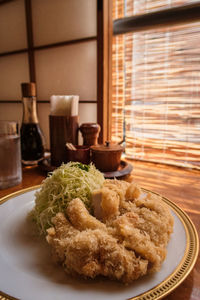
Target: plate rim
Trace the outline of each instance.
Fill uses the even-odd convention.
[[[103,174],[105,178],[106,179],[121,178],[125,176],[130,174],[131,173],[133,169],[133,165],[126,161],[122,159],[121,161],[120,159],[120,166],[124,167],[120,170],[113,171],[107,172],[103,172]]]
[[[152,191],[144,188],[142,188],[144,191],[149,192],[162,197],[162,199],[176,214],[184,227],[186,235],[186,247],[185,252],[179,264],[169,276],[159,284],[146,292],[128,299],[131,300],[157,300],[167,296],[179,286],[186,278],[192,270],[197,260],[199,252],[199,240],[197,231],[194,224],[186,212],[177,205],[172,201],[158,193]]]
[[[199,249],[199,240],[197,231],[192,221],[185,211],[172,201],[158,193],[152,191],[148,189],[142,188],[142,190],[146,192],[150,192],[156,195],[161,196],[163,201],[173,210],[181,222],[184,227],[186,235],[186,248],[183,256],[179,264],[171,274],[166,278],[162,282],[151,289],[141,294],[134,297],[129,298],[129,300],[156,300],[161,299],[169,294],[177,288],[186,278],[192,270],[195,264],[198,257]],[[35,190],[41,187],[41,183],[40,185],[35,185],[31,187],[25,188],[7,195],[1,198],[0,199],[0,205],[1,205],[14,197],[21,195],[27,192]],[[0,300],[17,300],[19,299],[7,294],[2,291],[0,291]]]

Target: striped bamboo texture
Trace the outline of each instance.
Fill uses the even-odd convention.
[[[112,132],[112,139],[116,142],[120,141],[125,134],[126,138],[126,154],[128,158],[158,162],[196,168],[200,168],[200,55],[200,22],[174,26],[141,32],[115,36],[113,40],[113,50],[112,83],[113,87]],[[171,1],[132,1],[128,0],[125,8],[122,1],[114,1],[113,10],[113,20],[127,15],[147,12],[169,5]],[[173,1],[173,5],[184,4],[189,1]]]

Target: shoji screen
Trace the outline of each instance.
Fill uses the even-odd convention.
[[[47,147],[49,147],[49,136],[48,117],[50,109],[49,104],[49,99],[52,94],[76,94],[80,96],[79,115],[79,120],[80,124],[84,122],[96,122],[97,98],[97,33],[96,24],[97,20],[96,13],[97,9],[96,0],[61,0],[57,1],[51,0],[13,0],[0,4],[0,97],[0,119],[12,119],[21,121],[22,114],[20,82],[35,81],[37,88],[38,112],[40,123],[46,137]]]

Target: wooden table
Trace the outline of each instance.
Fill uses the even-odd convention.
[[[159,193],[173,201],[188,214],[196,227],[199,236],[200,238],[200,171],[190,170],[180,168],[149,163],[144,163],[137,161],[131,161],[134,168],[131,177],[143,187]],[[166,299],[173,300],[200,300],[200,256],[199,254],[195,267],[182,284],[174,291],[166,297]],[[40,184],[45,177],[44,173],[36,167],[26,168],[23,169],[23,180],[20,185],[4,190],[0,190],[0,198],[13,192],[35,185]]]

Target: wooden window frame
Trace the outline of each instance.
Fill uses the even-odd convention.
[[[112,21],[112,0],[97,0],[97,36],[71,40],[34,47],[33,42],[32,17],[31,0],[25,0],[26,23],[27,27],[27,36],[28,46],[27,48],[0,53],[0,57],[10,55],[22,53],[28,53],[29,61],[29,73],[30,81],[37,82],[35,71],[34,51],[38,50],[64,46],[79,43],[93,41],[97,40],[97,100],[85,100],[81,99],[79,103],[97,103],[97,121],[101,127],[101,131],[99,141],[101,143],[111,139],[111,122],[112,100],[112,36],[132,31],[142,31],[154,28],[158,26],[162,26],[192,22],[200,20],[200,2],[196,3],[168,9],[163,9],[162,11],[158,11],[137,16],[129,17]],[[0,100],[0,103],[17,103],[22,101],[10,100]],[[14,0],[0,0],[1,5],[5,4]],[[38,103],[49,103],[49,100],[42,100],[38,99]]]
[[[80,99],[80,103],[86,103],[97,104],[97,122],[101,125],[101,130],[99,138],[99,144],[111,138],[111,116],[112,82],[111,74],[112,58],[112,33],[113,29],[112,22],[112,1],[108,0],[97,0],[97,35],[95,36],[71,40],[39,46],[34,46],[33,35],[32,13],[31,0],[25,0],[25,10],[27,33],[27,40],[28,44],[26,48],[0,53],[0,57],[13,55],[23,53],[28,53],[29,71],[29,80],[37,83],[35,68],[35,50],[39,50],[65,46],[68,45],[76,44],[93,41],[97,41],[97,100],[86,100]],[[21,103],[21,100],[16,100],[0,100],[0,103]],[[14,0],[0,0],[0,4],[5,4]],[[38,99],[37,103],[49,103],[49,100],[42,100]]]
[[[26,27],[27,31],[27,48],[25,48],[13,51],[8,51],[0,53],[0,57],[13,55],[23,53],[27,53],[28,55],[29,76],[29,80],[36,83],[37,86],[37,81],[35,69],[35,51],[38,50],[48,49],[53,48],[76,44],[93,41],[97,41],[97,36],[88,37],[84,38],[69,40],[64,41],[55,43],[51,43],[44,45],[38,46],[34,46],[33,35],[32,11],[32,9],[31,0],[24,0],[25,8]],[[0,103],[21,103],[21,100],[17,100],[11,99],[13,100],[0,100]],[[98,100],[90,100],[80,99],[79,103],[87,103],[96,104]],[[6,4],[6,3],[14,1],[15,0],[0,0],[0,5]],[[37,99],[38,104],[39,103],[50,103],[50,100],[43,100]]]
[[[191,4],[174,7],[172,8],[164,9],[153,12],[143,14],[119,19],[115,20],[113,24],[113,34],[115,35],[122,34],[130,32],[134,32],[143,31],[155,28],[166,26],[170,26],[178,24],[183,24],[198,21],[200,21],[200,0],[199,2]]]
[[[146,33],[147,30],[158,29],[165,27],[169,28],[175,25],[182,25],[198,22],[193,25],[199,27],[200,17],[200,1],[192,4],[184,5],[166,9],[161,9],[157,11],[146,13],[141,14],[114,20],[113,25],[113,35],[121,35],[127,33],[131,33],[139,32]],[[145,160],[157,163],[162,163],[158,160]],[[128,158],[137,160],[138,158],[132,156],[131,157],[132,153]],[[133,143],[130,142],[130,150]],[[129,57],[130,55],[130,49],[128,49]],[[130,128],[128,133],[132,132]],[[129,94],[129,99],[133,99],[130,96]],[[134,35],[126,35],[129,37]],[[190,28],[194,26],[191,24]],[[145,159],[139,158],[144,161]],[[129,141],[127,138],[127,144]],[[121,58],[121,52],[120,55]]]
[[[200,2],[192,4],[179,6],[172,8],[159,10],[155,12],[147,13],[141,15],[126,17],[112,21],[112,0],[98,0],[97,33],[98,69],[97,81],[97,100],[98,114],[97,119],[102,128],[100,139],[100,141],[111,140],[111,124],[112,102],[112,36],[130,32],[134,32],[143,31],[158,27],[177,24],[183,24],[200,20]]]
[[[111,121],[112,87],[112,33],[113,29],[112,22],[112,1],[108,0],[97,0],[97,123],[101,125],[101,130],[99,138],[99,143],[103,143],[107,140],[111,140]]]

